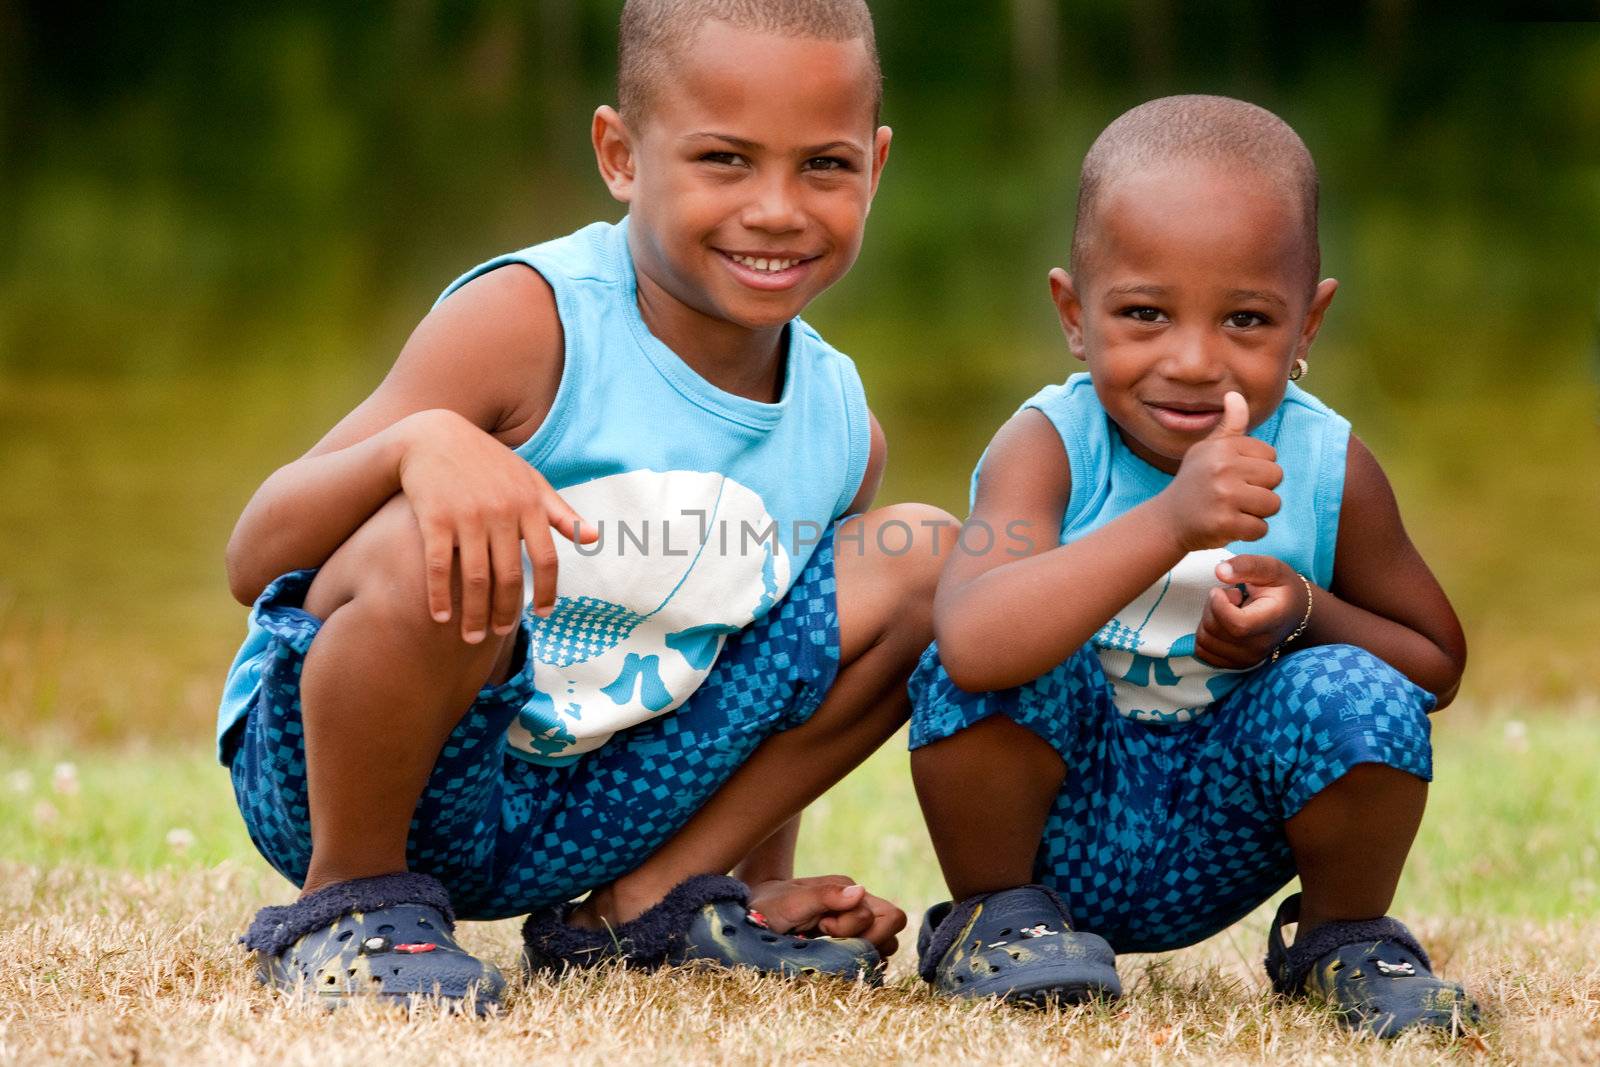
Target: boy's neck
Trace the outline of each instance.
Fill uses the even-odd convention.
[[[707,315],[683,304],[641,272],[637,279],[638,306],[643,321],[652,334],[710,384],[723,391],[762,403],[774,403],[781,399],[785,369],[782,348],[785,325],[754,330]]]

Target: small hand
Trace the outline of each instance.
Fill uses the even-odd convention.
[[[1160,495],[1184,552],[1221,547],[1236,541],[1254,541],[1267,534],[1266,519],[1277,512],[1282,502],[1274,491],[1284,477],[1271,446],[1246,434],[1250,414],[1243,395],[1231,391],[1224,396],[1222,418],[1208,436],[1189,447],[1171,484]]]
[[[1217,565],[1216,578],[1225,585],[1211,590],[1196,637],[1196,657],[1214,666],[1232,669],[1247,669],[1262,663],[1305,619],[1308,592],[1299,575],[1284,562],[1266,555],[1238,555]]]
[[[400,482],[421,527],[427,586],[427,609],[436,622],[449,622],[452,612],[452,575],[458,562],[460,578],[460,628],[464,642],[481,643],[490,628],[503,637],[515,630],[523,610],[522,544],[534,570],[533,609],[546,615],[554,604],[557,563],[552,527],[570,540],[594,541],[598,530],[585,524],[536,469],[495,438],[452,411],[436,410],[410,415],[406,446],[400,462]]]
[[[792,932],[819,933],[833,937],[861,937],[873,944],[885,960],[894,954],[898,946],[896,936],[907,924],[906,914],[891,902],[874,896],[846,876],[831,875],[764,882],[752,887],[751,909],[761,912],[775,931],[782,933]]]

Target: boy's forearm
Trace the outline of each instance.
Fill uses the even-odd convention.
[[[1446,706],[1455,696],[1464,666],[1464,649],[1455,650],[1410,627],[1343,600],[1333,593],[1319,587],[1313,593],[1312,613],[1304,634],[1285,649],[1285,653],[1313,645],[1348,644],[1364,648],[1393,667],[1417,685],[1435,695],[1438,709]]]
[[[320,565],[368,518],[400,490],[400,462],[409,428],[405,419],[353,445],[323,454],[303,457],[277,470],[261,485],[243,511],[227,546],[226,560],[230,591],[242,603],[251,604],[270,581],[287,571]]]
[[[1130,603],[1184,556],[1158,498],[1131,510],[1104,527],[1069,544],[992,568],[957,588],[940,591],[934,615],[942,663],[953,681],[967,691],[989,691],[1013,687],[1038,677],[1080,649],[1115,613]]]

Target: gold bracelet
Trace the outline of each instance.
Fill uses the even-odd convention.
[[[1296,572],[1296,576],[1303,582],[1307,595],[1307,602],[1304,614],[1297,627],[1273,649],[1268,664],[1274,663],[1278,660],[1284,647],[1302,635],[1308,627],[1312,612],[1313,602],[1313,593],[1311,584],[1305,576]]]

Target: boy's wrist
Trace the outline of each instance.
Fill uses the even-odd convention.
[[[1187,555],[1193,550],[1184,543],[1181,524],[1178,519],[1170,489],[1160,492],[1136,508],[1135,512],[1144,511],[1149,519],[1145,524],[1160,551],[1175,562]]]
[[[384,443],[386,454],[397,472],[402,470],[406,460],[412,453],[424,444],[438,439],[447,429],[448,423],[453,420],[461,420],[460,416],[447,409],[426,409],[408,415],[392,424],[385,433],[389,436]]]

